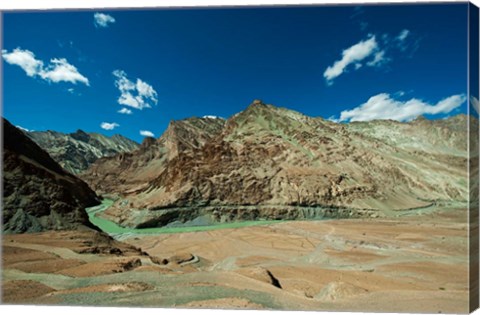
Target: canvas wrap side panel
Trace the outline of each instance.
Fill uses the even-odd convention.
[[[471,116],[469,120],[469,181],[470,185],[469,208],[469,255],[470,305],[470,313],[479,307],[479,119],[479,23],[479,8],[470,3],[468,12],[469,16],[469,76],[468,80],[469,86],[469,112]]]

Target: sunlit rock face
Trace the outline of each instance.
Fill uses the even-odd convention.
[[[158,139],[145,141],[139,149],[96,161],[82,176],[97,192],[115,193],[123,197],[106,212],[115,221],[134,226],[163,225],[176,220],[187,221],[204,215],[221,220],[302,218],[307,213],[317,213],[321,208],[345,216],[372,215],[368,210],[386,211],[428,206],[437,200],[452,200],[465,201],[467,197],[467,159],[466,136],[467,116],[461,115],[442,120],[418,119],[408,123],[380,120],[367,122],[337,123],[320,118],[310,117],[294,111],[255,101],[243,111],[225,120],[216,118],[192,118],[171,122],[164,134]]]

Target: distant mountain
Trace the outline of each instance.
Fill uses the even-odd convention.
[[[94,162],[99,158],[107,156],[112,156],[118,153],[131,151],[137,148],[139,144],[127,138],[120,135],[115,135],[109,137],[96,133],[87,133],[81,130],[77,130],[76,132],[68,134],[52,131],[37,131],[27,132],[25,133],[42,148],[48,152],[52,158],[56,161],[66,170],[73,174],[77,174],[85,170]]]
[[[292,219],[313,215],[306,212],[322,208],[322,214],[347,216],[358,215],[381,215],[382,211],[389,211],[427,206],[438,200],[467,201],[467,116],[461,115],[442,120],[417,120],[407,123],[392,121],[380,121],[340,124],[319,118],[313,118],[294,111],[255,101],[245,110],[225,120],[209,118],[193,118],[172,122],[164,134],[157,140],[150,139],[135,151],[97,160],[82,176],[93,188],[101,192],[116,193],[123,197],[105,213],[112,219],[123,225],[142,227],[157,226],[194,220],[199,217],[222,221],[249,219]]]
[[[466,126],[468,117],[464,114],[460,114],[447,119],[431,120],[426,119],[422,116],[408,123],[403,123],[391,120],[377,120],[366,122],[353,122],[345,125],[349,131],[361,133],[370,137],[378,139],[391,145],[405,149],[416,149],[427,152],[460,156],[465,156],[466,152]]]
[[[10,124],[7,120],[3,118],[3,203],[2,207],[3,221],[3,233],[37,232],[45,230],[71,229],[86,225],[91,226],[84,208],[98,204],[99,200],[96,194],[90,189],[86,183],[66,171],[43,150],[20,130]]]

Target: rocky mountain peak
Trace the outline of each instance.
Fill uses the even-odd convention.
[[[246,109],[239,113],[230,117],[226,122],[223,134],[228,140],[241,139],[245,139],[245,135],[251,138],[276,137],[292,133],[299,132],[303,129],[313,127],[314,120],[319,123],[324,120],[308,117],[296,111],[265,103],[259,100],[254,100]],[[316,123],[314,127],[320,127]]]
[[[170,153],[170,157],[176,156],[178,152],[195,148],[198,148],[202,146],[213,138],[220,134],[225,123],[225,119],[217,119],[193,117],[185,119],[173,121],[171,121],[165,132],[158,141],[163,143]]]
[[[129,152],[137,148],[139,144],[131,140],[119,135],[108,137],[99,133],[88,133],[80,129],[75,132],[68,134],[52,131],[42,131],[28,132],[25,134],[43,149],[59,164],[66,170],[74,174],[77,174],[85,170],[95,161],[99,158],[107,156],[112,156],[118,153]]]
[[[254,106],[261,105],[266,105],[263,101],[259,99],[256,99],[250,104]]]
[[[418,116],[412,121],[417,122],[426,121],[427,119],[424,115],[420,115]]]
[[[80,141],[87,142],[90,140],[90,135],[83,131],[84,130],[79,129],[75,132],[70,134],[71,137],[75,139]]]
[[[156,142],[156,139],[152,137],[148,137],[148,136],[144,138],[140,146],[140,148],[144,148],[148,147],[152,145]]]

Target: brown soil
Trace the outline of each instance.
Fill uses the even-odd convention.
[[[154,289],[153,286],[145,283],[139,282],[130,282],[128,283],[124,283],[106,284],[96,285],[78,288],[67,290],[58,291],[51,294],[52,295],[62,294],[83,293],[108,292],[140,292]]]
[[[96,262],[89,263],[82,265],[69,268],[56,272],[60,274],[72,277],[90,277],[114,273],[119,273],[128,271],[133,269],[141,265],[141,262],[139,258],[122,258],[118,259],[114,259]]]
[[[217,299],[197,301],[192,302],[179,306],[182,308],[200,308],[200,309],[204,308],[208,309],[208,308],[231,309],[249,309],[254,310],[263,309],[263,306],[249,301],[245,299],[233,298],[224,298],[222,299]]]
[[[204,308],[242,308],[251,309],[272,308],[294,310],[314,310],[455,313],[468,312],[468,263],[466,210],[459,208],[445,208],[436,213],[387,219],[311,221],[295,221],[268,225],[190,233],[147,235],[124,238],[124,243],[113,241],[95,232],[55,232],[5,236],[3,246],[4,301],[8,303],[32,302],[41,304],[66,303],[72,299],[88,305],[133,305]],[[95,300],[97,295],[106,292],[110,298]],[[168,260],[167,264],[159,263],[164,259]]]
[[[55,291],[54,289],[43,284],[35,281],[29,280],[14,280],[12,281],[4,281],[2,284],[2,302],[7,304],[20,302],[24,303],[33,302],[36,297],[39,297]]]

